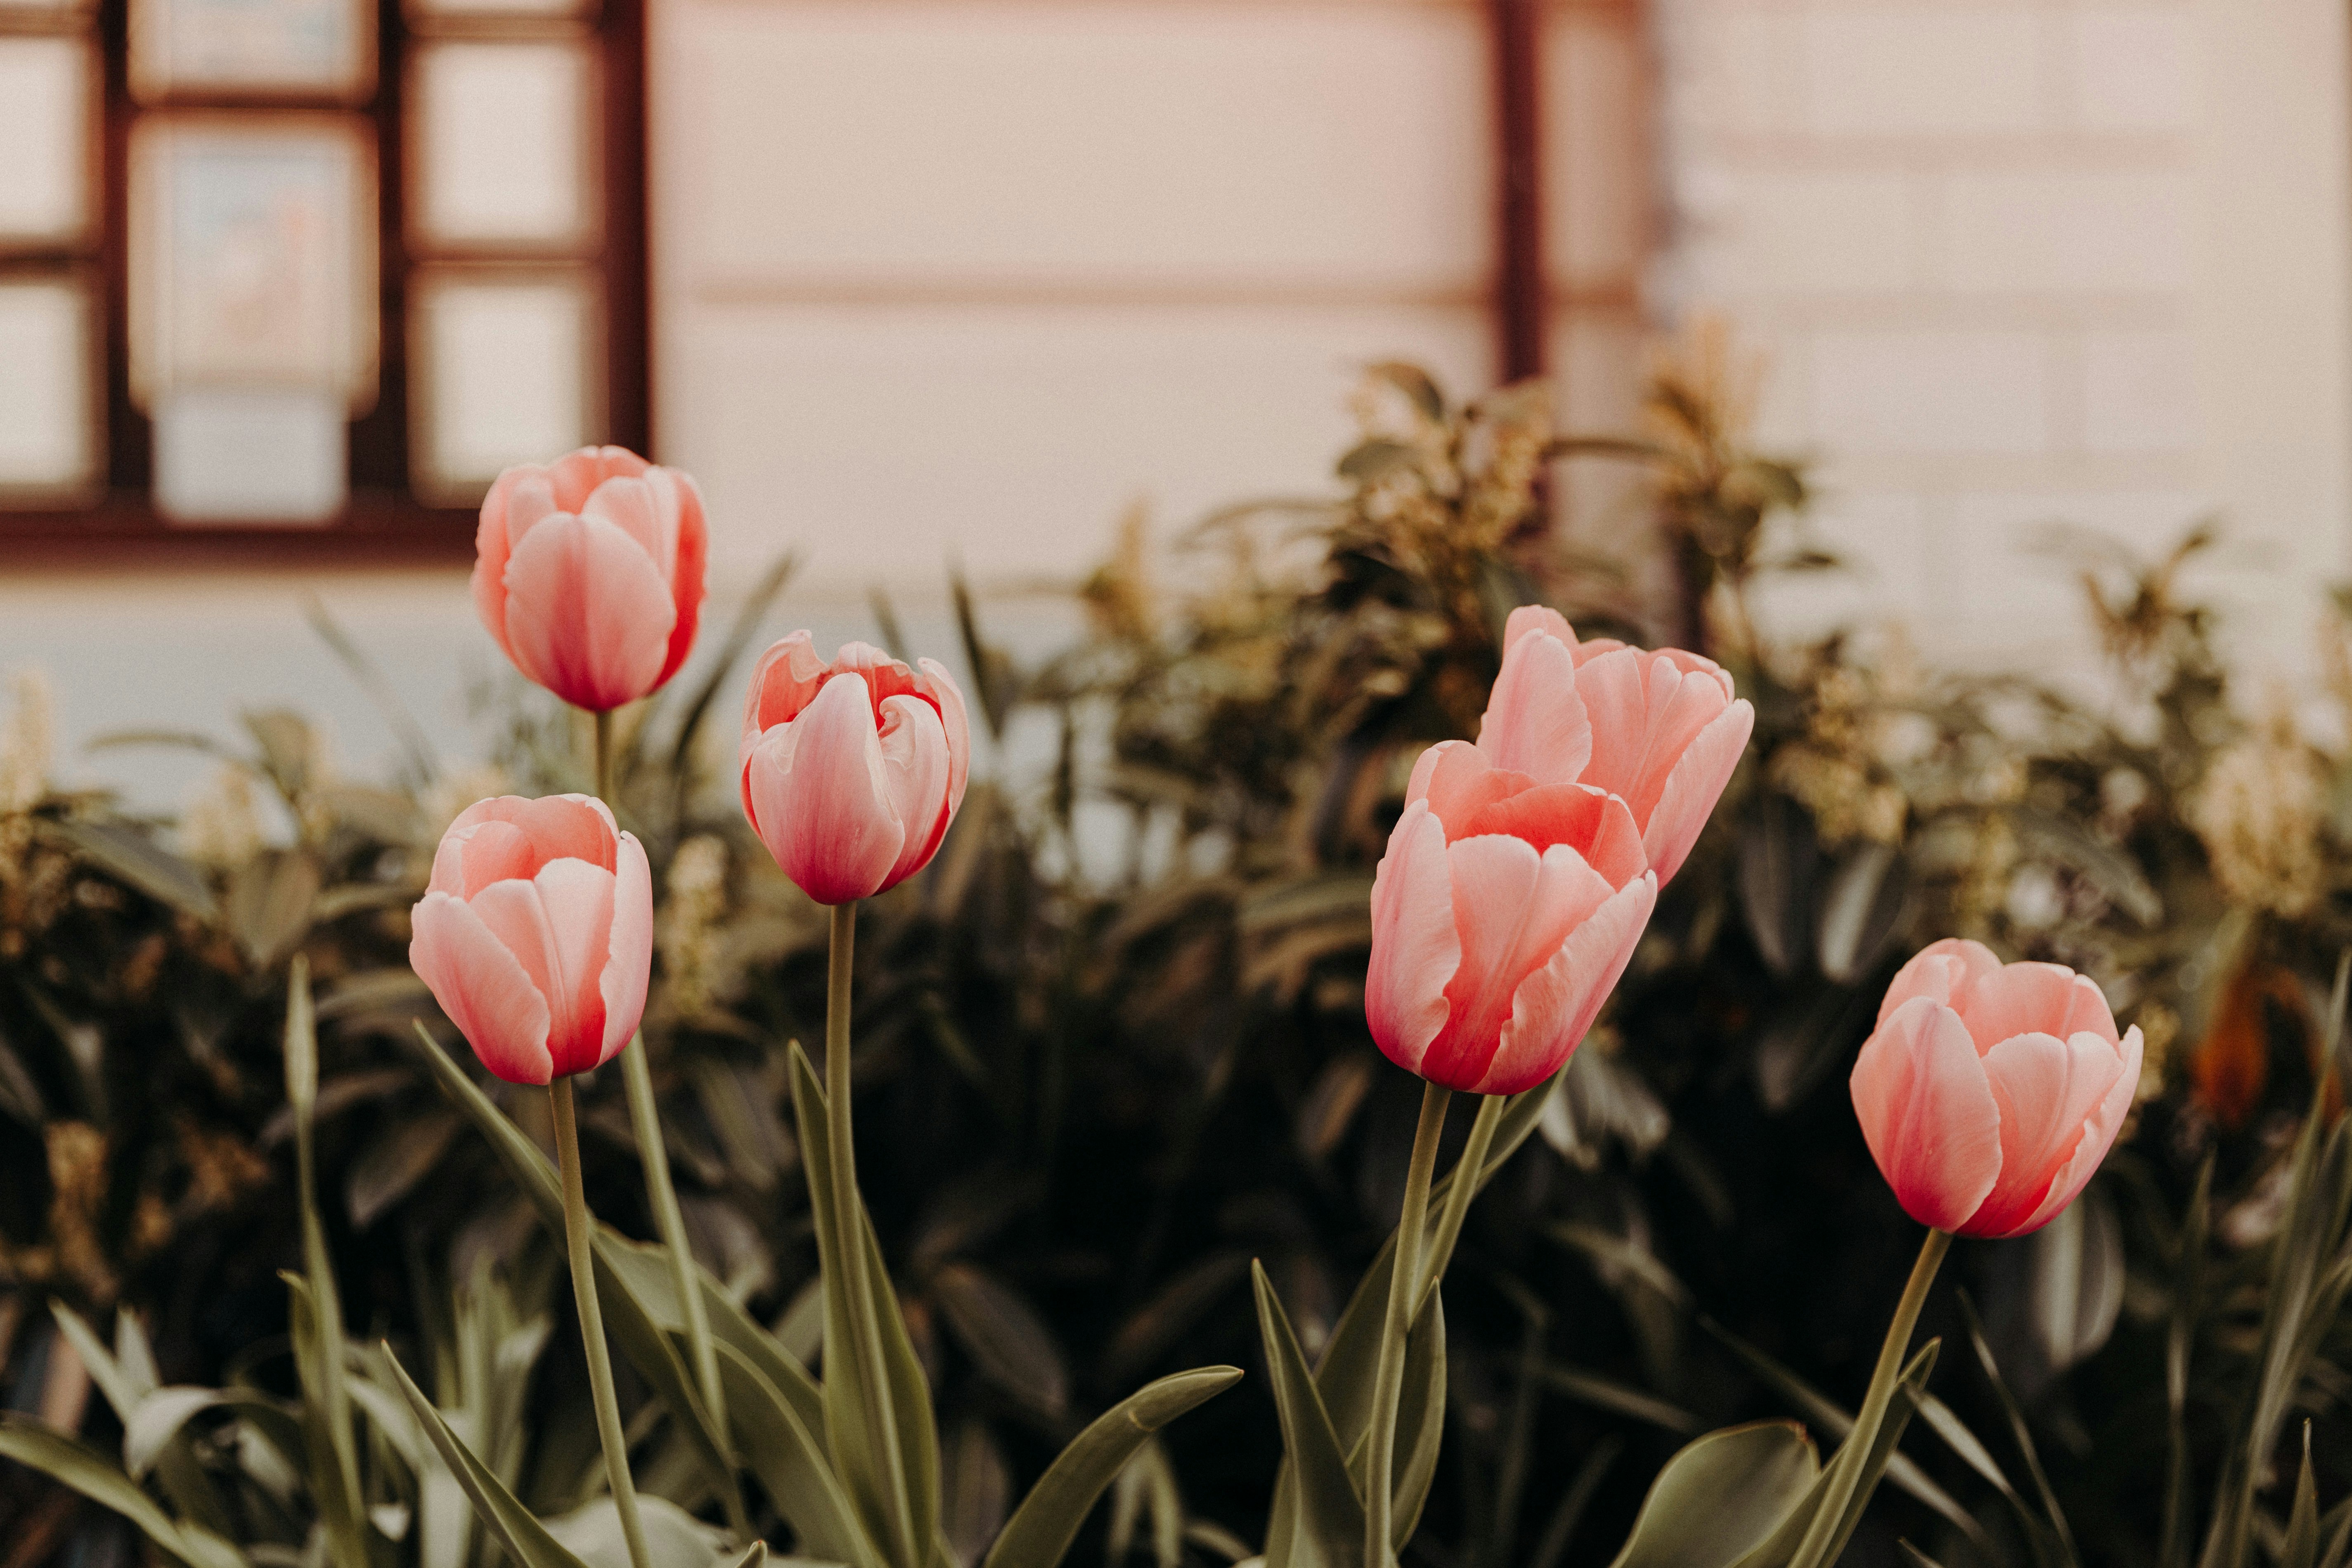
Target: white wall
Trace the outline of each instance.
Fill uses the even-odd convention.
[[[2341,5],[2325,0],[1659,0],[1672,237],[1662,268],[1673,305],[1720,307],[1769,351],[1764,436],[1825,458],[1827,536],[1868,568],[1863,579],[1787,607],[1814,616],[1861,607],[1905,615],[1934,650],[2024,662],[2080,643],[2068,574],[2021,551],[2034,524],[2060,519],[2100,527],[2145,550],[2168,542],[2199,512],[2220,510],[2236,543],[2208,581],[2231,596],[2249,658],[2294,658],[2308,628],[2309,588],[2345,568],[2347,481],[2346,45]]]

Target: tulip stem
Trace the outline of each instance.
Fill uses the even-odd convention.
[[[839,1364],[843,1376],[857,1378],[875,1474],[888,1489],[888,1518],[903,1532],[913,1516],[883,1348],[879,1312],[898,1310],[886,1293],[887,1285],[868,1270],[866,1224],[858,1190],[853,1138],[851,1024],[856,902],[853,900],[831,906],[825,1051],[826,1118],[835,1231],[850,1311],[845,1328],[853,1342],[849,1346],[824,1345],[824,1367],[829,1380]],[[899,1557],[919,1561],[929,1546],[910,1537],[900,1542]]]
[[[1821,1568],[1838,1533],[1864,1466],[1892,1403],[1917,1321],[1934,1280],[1952,1240],[1950,1233],[1930,1227],[1884,1342],[1863,1406],[1845,1442],[1831,1463],[1833,1473],[1795,1554],[1790,1559],[1790,1568]]]
[[[572,1087],[569,1076],[557,1076],[550,1086],[562,1181],[567,1247],[596,1417],[611,1489],[633,1568],[652,1568],[628,1466],[627,1445],[618,1406],[595,1282],[593,1249],[593,1224],[585,1197]]]
[[[1367,1436],[1369,1447],[1365,1483],[1366,1537],[1363,1561],[1367,1568],[1384,1568],[1394,1560],[1391,1541],[1391,1494],[1394,1447],[1407,1339],[1423,1289],[1423,1245],[1431,1185],[1452,1091],[1432,1081],[1426,1084],[1412,1150],[1398,1230]]]
[[[678,1299],[698,1384],[712,1428],[723,1450],[730,1446],[725,1398],[705,1302],[672,1178],[643,1035],[640,1030],[620,1055],[624,1082],[633,1131],[639,1149],[653,1217],[667,1258],[673,1288]],[[613,801],[613,715],[608,711],[594,712],[594,780],[597,796],[618,815]],[[748,1534],[748,1521],[740,1517],[730,1493],[730,1522],[740,1537]]]
[[[1463,1152],[1454,1170],[1453,1178],[1428,1247],[1426,1268],[1413,1303],[1412,1321],[1417,1321],[1446,1270],[1471,1203],[1475,1196],[1488,1153],[1507,1101],[1506,1095],[1481,1095],[1477,1111]]]

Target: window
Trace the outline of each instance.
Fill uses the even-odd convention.
[[[501,467],[592,441],[646,444],[641,0],[0,0],[0,536],[20,560],[27,549],[136,561],[143,552],[423,556],[460,554],[470,545],[473,504]]]

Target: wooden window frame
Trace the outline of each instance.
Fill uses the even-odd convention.
[[[454,564],[472,558],[476,510],[422,504],[409,492],[406,300],[409,255],[404,234],[404,69],[411,38],[400,0],[378,0],[377,75],[373,94],[351,110],[373,121],[377,138],[381,381],[375,406],[350,426],[350,499],[337,518],[321,524],[180,523],[163,517],[151,502],[152,426],[131,399],[128,368],[128,152],[131,121],[141,110],[128,92],[128,0],[98,0],[94,25],[103,79],[100,271],[104,349],[104,493],[86,507],[0,510],[0,562],[16,570],[48,566],[142,569],[196,565],[354,566]],[[598,261],[604,280],[605,439],[644,453],[651,444],[649,300],[647,277],[645,0],[592,0],[603,87],[604,237]]]

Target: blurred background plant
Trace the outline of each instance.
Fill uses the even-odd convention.
[[[1748,446],[1745,367],[1719,332],[1699,331],[1659,358],[1635,435],[1562,436],[1533,384],[1457,404],[1412,365],[1370,368],[1338,500],[1259,503],[1218,513],[1160,550],[1139,515],[1082,590],[1086,632],[1045,660],[1016,660],[954,584],[974,706],[1004,756],[1043,756],[1036,788],[979,780],[933,868],[867,907],[858,958],[862,1181],[940,1410],[950,1539],[974,1563],[1030,1479],[1083,1422],[1149,1376],[1197,1363],[1258,1364],[1248,1263],[1262,1258],[1311,1356],[1396,1215],[1416,1097],[1371,1047],[1360,1013],[1370,876],[1420,748],[1475,731],[1510,607],[1552,601],[1587,634],[1683,642],[1725,662],[1759,710],[1753,752],[1532,1138],[1475,1208],[1448,1285],[1451,1431],[1412,1563],[1539,1568],[1613,1550],[1654,1472],[1690,1435],[1749,1416],[1796,1415],[1828,1435],[1860,1388],[1916,1240],[1860,1142],[1843,1081],[1893,967],[1924,941],[1961,934],[2091,973],[2150,1047],[2137,1123],[2083,1203],[2030,1241],[1961,1245],[1924,1325],[1958,1346],[1847,1560],[1893,1563],[1900,1534],[1944,1562],[2187,1563],[2217,1519],[2252,1542],[2294,1541],[2295,1426],[2311,1416],[2315,1498],[2352,1491],[2352,1344],[2321,1194],[2352,1179],[2336,1115],[2320,995],[2352,931],[2352,622],[2324,626],[2319,689],[2234,697],[2192,576],[2210,529],[2151,563],[2073,532],[2049,543],[2077,573],[2105,670],[2075,684],[1928,669],[1888,627],[1780,638],[1757,606],[1774,576],[1837,568],[1803,531],[1804,470]],[[565,719],[502,693],[491,768],[446,769],[394,710],[406,761],[383,786],[340,781],[299,715],[248,713],[243,751],[185,735],[119,738],[212,750],[222,772],[174,825],[51,787],[43,690],[25,682],[0,751],[0,1351],[8,1406],[112,1444],[128,1415],[47,1305],[132,1325],[111,1356],[175,1385],[266,1380],[290,1331],[282,1269],[301,1257],[278,1041],[297,955],[319,987],[319,1177],[350,1331],[416,1347],[446,1408],[477,1397],[528,1501],[557,1510],[593,1489],[572,1332],[530,1205],[416,1054],[409,1021],[433,1005],[405,966],[406,915],[442,826],[480,794],[585,787],[585,746]],[[658,969],[646,1028],[689,1230],[712,1273],[805,1359],[817,1341],[814,1255],[787,1115],[786,1045],[819,1036],[826,924],[750,840],[735,804],[718,693],[785,584],[782,566],[672,692],[624,716],[619,805],[656,863]],[[1258,1378],[1147,1445],[1112,1489],[1101,1546],[1170,1567],[1247,1556],[1262,1531],[1280,1443]],[[129,1561],[133,1534],[71,1493],[12,1467],[0,1484],[0,1568]],[[1599,563],[1544,526],[1561,463],[1629,464],[1647,512]],[[597,1082],[584,1103],[593,1208],[631,1235],[651,1235],[618,1084]],[[526,1129],[544,1110],[489,1085]],[[217,1434],[190,1462],[237,1463]]]

